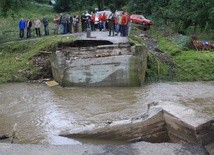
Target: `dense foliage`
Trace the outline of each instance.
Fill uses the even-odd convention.
[[[0,7],[0,11],[1,15],[6,16],[9,14],[9,15],[14,16],[16,13],[22,6],[23,5],[28,1],[26,0],[1,0],[0,5],[1,3]]]
[[[129,12],[134,13],[138,13],[147,15],[151,16],[159,21],[163,21],[167,24],[173,26],[178,30],[185,30],[190,27],[193,30],[209,31],[214,29],[214,0],[129,0],[70,0],[56,0],[55,10],[58,12],[86,10],[90,11],[96,8],[101,10],[105,8],[109,8],[113,10],[120,10],[125,7]],[[17,10],[22,7],[25,3],[30,2],[47,2],[48,5],[48,1],[44,0],[31,0],[33,1],[25,0],[1,0],[0,10],[2,15],[6,16],[7,14],[14,15]]]
[[[57,0],[56,3],[55,7],[54,7],[57,12],[60,12],[72,10],[74,11],[81,10],[95,10],[93,9],[98,8],[98,10],[102,10],[106,8],[110,8],[112,10],[116,10],[120,9],[129,2],[127,1],[129,0]]]

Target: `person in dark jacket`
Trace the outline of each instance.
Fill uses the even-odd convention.
[[[67,18],[67,31],[68,33],[72,33],[72,27],[73,19],[71,15],[68,15]]]
[[[63,26],[63,34],[66,34],[67,32],[67,15],[64,13],[62,16],[61,22]]]
[[[19,34],[21,40],[24,36],[24,30],[26,26],[26,23],[24,19],[22,17],[19,22],[19,31],[20,33]]]
[[[108,19],[108,24],[109,32],[109,36],[111,36],[111,32],[113,37],[114,35],[114,27],[115,15],[112,13],[111,13]]]
[[[27,38],[31,38],[31,33],[32,21],[29,19],[28,18],[26,26],[27,30]]]
[[[49,30],[48,21],[47,17],[44,17],[42,21],[44,26],[45,34],[45,35],[49,35]]]
[[[64,27],[62,21],[63,14],[61,12],[60,15],[59,22],[61,34],[65,33],[64,32]]]
[[[82,32],[85,32],[86,30],[86,20],[87,18],[84,13],[83,13],[81,17],[81,24]]]

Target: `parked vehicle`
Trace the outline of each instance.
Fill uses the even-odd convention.
[[[96,12],[95,15],[95,24],[98,24],[99,22],[99,18],[98,20],[99,15],[104,13],[105,12],[106,16],[107,14],[107,20],[108,18],[112,12],[107,10],[105,11],[100,11]]]
[[[125,11],[122,11],[116,10],[115,13],[115,15],[120,15]]]
[[[136,23],[137,24],[148,25],[152,25],[153,23],[151,20],[147,19],[142,15],[134,14],[133,13],[130,17],[130,22]]]

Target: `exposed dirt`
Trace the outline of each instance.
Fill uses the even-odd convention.
[[[29,78],[31,80],[47,79],[51,79],[52,78],[51,63],[49,59],[50,54],[52,54],[51,52],[43,51],[41,51],[41,52],[33,57],[32,58],[31,60],[34,65],[40,70],[35,74],[30,75]]]
[[[143,33],[139,35],[144,41],[146,46],[149,50],[149,51],[155,58],[156,59],[167,65],[169,68],[169,75],[172,79],[175,75],[175,70],[176,66],[175,62],[173,62],[171,58],[163,51],[158,48],[158,44],[156,40],[155,39],[151,37],[150,31],[143,31]],[[141,29],[140,25],[138,28]]]

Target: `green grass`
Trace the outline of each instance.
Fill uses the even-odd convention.
[[[174,59],[179,66],[181,66],[182,67],[177,69],[177,73],[176,80],[181,81],[192,81],[196,80],[203,81],[209,81],[214,80],[214,67],[213,69],[214,63],[214,52],[201,52],[190,50],[188,51],[182,52],[181,54],[175,57],[174,58]]]
[[[150,53],[148,53],[147,64],[146,77],[146,81],[149,82],[153,82],[166,81],[170,81],[170,79],[168,75],[169,71],[167,66],[165,64],[158,60],[154,58],[154,56]]]
[[[172,80],[177,81],[207,81],[214,80],[214,68],[213,70],[214,62],[214,51],[200,51],[188,49],[189,48],[180,46],[179,47],[178,42],[171,41],[174,39],[174,36],[164,36],[162,31],[161,34],[158,29],[152,29],[153,35],[153,37],[157,39],[159,46],[160,49],[168,54],[171,58],[177,65],[176,72],[176,77]],[[184,39],[184,42],[187,42],[187,37],[179,36],[182,37],[180,40]],[[163,65],[162,68],[164,68]]]
[[[37,72],[37,68],[32,64],[31,59],[32,57],[42,51],[55,51],[58,44],[60,43],[71,42],[75,40],[72,36],[50,36],[52,37],[47,37],[32,41],[15,42],[5,43],[1,45],[0,46],[0,60],[1,58],[0,65],[0,83],[11,82],[16,82],[27,81],[29,76]],[[24,70],[24,75],[23,73]]]

